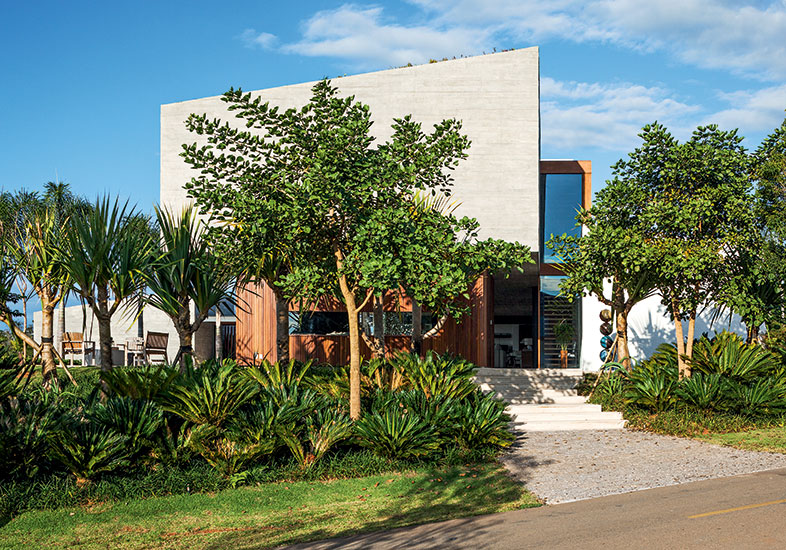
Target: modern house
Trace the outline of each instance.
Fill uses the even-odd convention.
[[[540,89],[539,50],[535,47],[338,78],[332,81],[342,95],[352,95],[370,107],[375,123],[372,130],[379,140],[388,139],[393,118],[410,114],[427,128],[445,118],[458,118],[471,141],[468,158],[455,170],[454,199],[460,203],[456,213],[478,218],[482,238],[491,237],[528,244],[536,262],[507,278],[493,273],[478,280],[471,290],[471,314],[460,323],[449,322],[437,337],[424,343],[425,349],[450,351],[464,356],[481,366],[547,368],[561,366],[555,327],[559,323],[571,325],[574,338],[568,338],[568,366],[594,371],[602,364],[598,315],[603,308],[593,297],[571,301],[559,296],[560,271],[551,252],[544,244],[552,234],[576,233],[574,218],[577,208],[589,206],[591,198],[591,162],[584,160],[545,160],[540,157]],[[195,174],[180,156],[183,144],[200,143],[199,137],[187,131],[184,122],[190,113],[205,114],[234,124],[238,122],[218,96],[167,104],[161,107],[161,204],[177,209],[190,202],[183,187]],[[293,356],[340,364],[347,361],[346,313],[327,303],[310,312],[292,311],[290,347]],[[237,357],[243,360],[275,359],[273,292],[263,286],[244,296],[251,307],[237,314]],[[635,309],[630,319],[632,353],[647,353],[665,339],[672,339],[673,327],[655,297]],[[410,304],[391,299],[385,305],[388,350],[409,349]],[[256,90],[253,94],[282,108],[298,107],[308,102],[313,82]],[[425,330],[432,319],[424,314]],[[372,313],[362,313],[368,322]],[[708,327],[699,325],[698,334]]]

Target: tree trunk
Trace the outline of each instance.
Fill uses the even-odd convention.
[[[56,369],[53,351],[53,315],[54,307],[47,302],[46,305],[42,305],[42,321],[41,344],[42,374],[43,384],[47,387],[51,386],[52,378],[56,378]]]
[[[113,365],[112,360],[111,316],[109,313],[109,295],[107,286],[99,286],[97,290],[98,304],[97,302],[98,310],[94,312],[99,324],[99,341],[101,360],[101,371],[106,372],[111,371]]]
[[[276,361],[283,363],[288,363],[290,358],[289,349],[289,301],[285,298],[281,292],[273,287],[274,289],[276,316]]]
[[[753,323],[747,326],[747,334],[746,343],[750,345],[751,344],[758,343],[760,329],[759,325],[754,325]]]
[[[422,308],[418,302],[413,297],[412,302],[412,325],[411,348],[411,352],[420,355],[422,351]]]
[[[377,346],[374,352],[375,357],[384,359],[385,355],[385,337],[384,314],[384,295],[380,296],[376,296],[373,298],[374,304],[373,312],[374,334]]]
[[[695,334],[696,314],[696,310],[692,309],[689,317],[686,347],[686,352],[685,352],[687,359],[685,363],[684,377],[689,377],[692,375],[691,362]]]
[[[627,333],[628,324],[627,319],[628,313],[626,309],[618,310],[616,322],[617,326],[617,352],[618,356],[621,360],[622,365],[629,371],[631,370],[631,364]]]
[[[349,286],[346,276],[343,272],[343,252],[336,246],[335,251],[337,271],[339,275],[339,286],[347,309],[350,346],[350,371],[349,375],[350,391],[349,401],[350,409],[350,419],[355,420],[360,418],[361,409],[360,392],[360,368],[361,362],[360,339],[360,330],[358,316],[358,309],[355,293]]]
[[[677,349],[677,357],[679,377],[681,380],[689,375],[688,367],[683,358],[685,354],[685,343],[682,323],[680,311],[676,301],[672,299],[672,312],[674,317]]]
[[[27,331],[28,324],[27,303],[27,299],[25,296],[22,300],[23,314],[23,318],[24,322],[23,331],[25,334]],[[23,340],[23,359],[26,363],[27,359],[27,342]]]
[[[59,311],[60,315],[58,321],[58,343],[59,341],[58,351],[64,359],[65,355],[64,335],[66,331],[66,321],[65,317],[66,313],[66,306],[65,293],[60,301],[59,307]]]
[[[219,305],[216,306],[215,321],[215,359],[218,363],[222,360],[223,352],[222,328],[221,325],[221,314],[220,307]]]
[[[193,334],[189,327],[179,326],[176,329],[178,333],[179,341],[179,350],[175,362],[179,361],[181,373],[185,371],[188,365],[187,362],[187,357],[193,356],[193,350],[192,346]]]

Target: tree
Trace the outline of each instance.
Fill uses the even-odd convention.
[[[470,141],[459,133],[460,123],[454,120],[442,121],[427,136],[409,116],[394,121],[391,139],[374,147],[369,108],[351,98],[338,98],[337,90],[324,80],[313,87],[311,101],[302,108],[283,111],[239,91],[230,90],[222,98],[252,132],[195,114],[189,117],[186,127],[198,134],[207,136],[208,146],[186,145],[183,154],[187,162],[202,172],[186,186],[200,208],[239,236],[248,231],[258,237],[254,251],[258,258],[286,257],[287,271],[271,282],[289,298],[312,299],[333,294],[345,304],[349,320],[350,358],[350,415],[356,419],[360,414],[360,332],[357,313],[375,296],[397,286],[402,268],[402,241],[412,234],[411,198],[416,191],[449,191],[452,181],[450,171],[464,155]]]
[[[628,341],[628,318],[633,306],[655,293],[656,268],[652,263],[652,253],[646,233],[648,229],[642,222],[642,213],[646,209],[649,198],[646,189],[636,180],[620,179],[616,166],[613,171],[616,176],[597,194],[594,204],[590,209],[581,209],[576,217],[577,224],[584,229],[581,236],[566,235],[553,236],[545,245],[553,249],[567,277],[561,284],[561,293],[571,300],[578,296],[592,295],[615,312],[617,355],[626,367],[630,369],[630,355]]]
[[[109,197],[98,198],[88,215],[73,219],[72,227],[63,242],[62,253],[65,268],[73,283],[76,291],[86,302],[98,321],[101,362],[101,370],[106,372],[112,370],[112,353],[111,318],[120,308],[133,307],[133,299],[141,294],[149,268],[152,243],[146,218],[136,215],[133,208],[129,209],[127,203],[121,206],[117,199],[110,201]]]
[[[641,135],[644,144],[614,166],[615,173],[620,180],[638,188],[648,197],[639,213],[651,265],[656,266],[655,284],[675,323],[680,378],[690,376],[690,361],[698,313],[718,299],[723,286],[733,274],[731,267],[735,251],[745,244],[745,237],[753,228],[748,156],[736,131],[722,131],[713,125],[697,128],[689,140],[681,144],[661,125],[656,123],[644,127]],[[682,328],[687,320],[687,335]]]
[[[204,237],[204,224],[196,218],[193,208],[187,207],[178,215],[156,207],[156,215],[161,233],[160,243],[151,250],[150,266],[146,280],[150,293],[146,298],[146,302],[165,313],[172,320],[179,337],[179,350],[173,363],[180,361],[182,369],[186,366],[186,357],[192,355],[192,337],[214,307],[217,311],[222,304],[236,305],[234,278],[213,253]],[[191,302],[196,306],[196,317],[191,321]]]

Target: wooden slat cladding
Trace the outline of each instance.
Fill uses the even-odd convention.
[[[458,323],[453,320],[448,320],[439,335],[424,342],[423,351],[433,350],[439,353],[448,352],[462,356],[480,366],[491,366],[493,359],[493,279],[485,274],[475,282],[469,292],[470,312]],[[237,311],[237,357],[239,361],[250,363],[264,359],[275,361],[275,299],[271,289],[263,283],[239,290],[246,311]],[[291,357],[303,360],[312,359],[317,362],[337,365],[349,363],[349,338],[345,335],[294,334],[289,337]],[[388,336],[385,341],[388,356],[401,351],[409,351],[410,336]],[[385,301],[385,309],[389,311],[412,311],[409,299],[399,300],[397,293],[389,293]],[[326,301],[312,308],[317,311],[341,311],[334,301]],[[361,340],[361,351],[364,357],[371,357],[371,350]],[[298,305],[292,305],[289,310],[298,311]]]

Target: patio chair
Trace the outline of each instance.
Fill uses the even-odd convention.
[[[94,363],[96,358],[96,347],[94,341],[85,341],[81,332],[65,332],[63,335],[62,349],[63,353],[63,360],[65,361],[68,355],[71,355],[71,366],[74,367],[74,355],[81,356],[82,364],[87,365],[87,356],[91,354]]]
[[[151,357],[155,356],[162,357],[164,364],[169,364],[167,350],[169,335],[168,333],[152,332],[147,332],[147,333],[144,345],[144,354],[145,362],[152,365]]]

